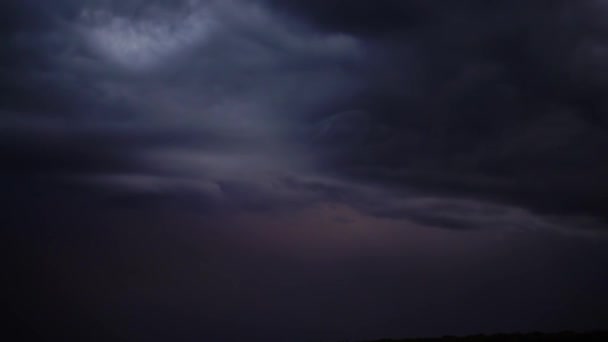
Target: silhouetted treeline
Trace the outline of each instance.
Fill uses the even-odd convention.
[[[597,342],[608,342],[608,331],[604,332],[579,333],[569,332],[565,332],[548,334],[542,333],[512,334],[477,335],[462,337],[450,336],[446,336],[438,338],[423,338],[396,340],[386,339],[367,342],[470,342],[518,342],[522,341],[526,342],[547,341],[566,341]]]

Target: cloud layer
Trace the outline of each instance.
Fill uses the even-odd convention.
[[[537,330],[587,330],[607,327],[606,296],[608,193],[607,36],[605,1],[528,0],[498,1],[221,0],[55,0],[4,0],[0,5],[0,158],[0,200],[6,214],[0,217],[10,282],[8,310],[25,337],[64,340],[194,341],[353,340]]]
[[[53,7],[10,2],[10,18],[4,28],[6,56],[3,61],[3,146],[12,172],[61,173],[63,178],[122,179],[143,179],[170,184],[252,183],[250,188],[267,187],[289,176],[360,187],[389,188],[400,193],[379,196],[377,206],[396,207],[391,198],[400,196],[408,201],[428,197],[476,204],[466,212],[486,202],[528,212],[534,216],[564,216],[564,221],[605,219],[606,159],[601,152],[608,147],[603,96],[603,27],[599,13],[606,10],[600,1],[576,5],[566,2],[520,2],[492,4],[470,1],[460,5],[417,1],[388,1],[375,7],[365,2],[258,2],[184,1],[170,5],[161,1],[143,4],[137,1],[79,3],[67,1]]]

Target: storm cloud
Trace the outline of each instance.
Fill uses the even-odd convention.
[[[158,339],[235,341],[249,335],[253,340],[355,339],[559,328],[586,329],[606,327],[606,243],[608,203],[608,47],[607,4],[601,0],[430,1],[212,0],[60,0],[51,2],[6,0],[0,6],[0,157],[3,161],[0,176],[3,235],[11,244],[6,257],[16,278],[9,310],[26,334],[92,340],[143,340]]]
[[[402,189],[401,197],[419,196],[491,203],[529,210],[531,214],[604,219],[606,157],[601,152],[608,148],[603,100],[604,78],[602,2],[591,2],[575,5],[568,1],[431,3],[420,1],[387,1],[375,6],[367,2],[263,2],[257,3],[184,1],[169,5],[165,2],[67,2],[54,6],[11,2],[6,28],[3,105],[4,148],[10,169],[35,168],[37,173],[64,173],[61,177],[119,179],[145,178],[152,182],[252,182],[255,186],[289,177],[321,178],[328,182]]]
[[[314,24],[323,32],[339,32],[356,36],[366,48],[367,55],[359,74],[364,86],[349,98],[339,98],[315,127],[315,139],[327,157],[328,167],[341,175],[381,185],[419,191],[444,196],[500,203],[528,209],[540,215],[590,216],[605,219],[606,174],[607,160],[602,152],[608,148],[604,94],[606,87],[604,50],[606,29],[601,18],[606,9],[602,2],[538,1],[491,2],[469,1],[462,3],[411,1],[386,1],[378,5],[363,1],[331,4],[303,1],[284,6],[291,15]]]

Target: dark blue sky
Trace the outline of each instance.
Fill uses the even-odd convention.
[[[608,49],[607,2],[600,0],[468,1],[391,1],[99,0],[7,1],[0,3],[0,141],[3,239],[8,242],[9,312],[24,336],[94,341],[329,341],[526,331],[592,330],[608,328],[608,152]]]

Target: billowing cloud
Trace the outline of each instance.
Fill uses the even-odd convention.
[[[5,61],[4,130],[11,131],[2,148],[14,159],[11,169],[34,168],[38,174],[50,171],[79,179],[148,179],[185,184],[251,183],[252,188],[268,187],[286,177],[323,178],[357,187],[376,186],[379,192],[400,187],[404,200],[449,197],[464,203],[488,201],[527,212],[537,218],[558,216],[603,219],[606,163],[600,151],[607,148],[602,97],[601,27],[593,4],[573,6],[565,2],[489,5],[472,1],[462,5],[434,4],[419,1],[387,2],[375,7],[358,1],[328,6],[315,2],[294,2],[289,4],[206,1],[183,1],[170,6],[162,1],[146,4],[136,1],[120,4],[109,1],[67,5],[27,13],[23,3],[14,9],[42,24],[27,29],[16,27],[7,44],[16,58]],[[455,217],[445,226],[461,226]],[[542,26],[533,14],[544,13]]]
[[[387,187],[403,188],[405,197],[413,189],[426,194],[494,202],[529,210],[538,215],[557,215],[605,218],[604,200],[607,184],[604,175],[608,163],[600,152],[607,149],[604,63],[600,57],[606,31],[600,13],[606,10],[594,2],[574,5],[570,2],[551,1],[490,3],[473,1],[458,4],[417,1],[388,1],[379,6],[357,1],[329,6],[315,1],[291,3],[287,6],[276,4],[279,8],[325,32],[340,32],[357,36],[369,52],[360,76],[365,86],[349,99],[339,98],[326,106],[326,115],[312,126],[310,136],[325,156],[328,168],[346,177]]]
[[[30,339],[87,340],[160,340],[251,341],[360,340],[394,337],[534,330],[586,330],[606,327],[606,233],[608,182],[608,141],[605,2],[548,0],[487,1],[231,0],[55,0],[6,0],[0,6],[0,140],[3,241],[8,241],[8,274],[15,274],[8,309]]]
[[[290,26],[286,20],[278,20],[263,6],[238,2],[190,1],[169,6],[162,2],[143,4],[135,1],[131,3],[97,2],[83,4],[68,14],[48,9],[48,14],[56,16],[49,28],[33,32],[17,31],[10,37],[14,55],[38,55],[45,65],[20,64],[18,59],[7,61],[5,83],[12,82],[8,77],[12,73],[21,84],[13,85],[3,104],[5,137],[3,147],[14,175],[36,175],[106,187],[116,180],[115,187],[126,189],[170,188],[176,183],[182,189],[192,185],[188,192],[196,193],[200,189],[215,188],[222,184],[244,184],[251,189],[271,188],[276,179],[295,172],[306,174],[311,168],[298,142],[289,137],[299,124],[300,118],[320,103],[316,96],[330,96],[349,82],[339,76],[345,72],[332,68],[336,61],[357,59],[359,53],[356,39],[346,35],[309,33]],[[266,191],[260,191],[260,201],[264,201]],[[301,69],[302,62],[313,64]]]
[[[84,9],[81,14],[83,33],[90,42],[92,48],[96,50],[102,55],[128,68],[144,68],[151,67],[197,44],[202,43],[214,25],[213,19],[205,11],[204,6],[200,8],[189,6],[173,13],[162,11],[158,13],[121,16],[104,10]],[[139,15],[145,17],[140,19]]]

